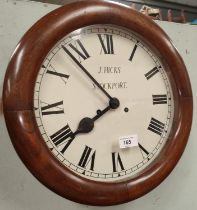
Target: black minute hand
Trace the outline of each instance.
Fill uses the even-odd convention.
[[[79,66],[82,71],[83,69],[83,71],[94,83],[109,99],[113,99],[112,98],[106,91],[94,78],[85,68],[70,52],[63,44],[62,46],[63,50],[67,53],[67,56],[68,54],[70,58]]]

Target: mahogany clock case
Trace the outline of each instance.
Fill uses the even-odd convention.
[[[130,201],[139,197],[147,193],[161,183],[170,173],[182,155],[188,139],[192,121],[192,91],[188,75],[182,59],[166,34],[153,21],[141,14],[125,6],[105,1],[79,1],[57,9],[48,14],[42,18],[26,32],[14,51],[7,69],[4,83],[3,96],[3,102],[4,114],[8,131],[14,147],[21,159],[27,167],[34,175],[41,182],[56,193],[66,198],[80,203],[94,205],[114,205]],[[88,180],[75,174],[62,165],[52,154],[45,144],[37,127],[33,105],[34,90],[36,78],[43,61],[50,50],[55,44],[65,36],[75,30],[84,27],[97,24],[107,24],[119,26],[132,31],[149,46],[151,50],[157,54],[166,70],[172,86],[175,103],[173,126],[167,142],[158,157],[146,168],[140,173],[126,181],[114,183],[105,183]]]

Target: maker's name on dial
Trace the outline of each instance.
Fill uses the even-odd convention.
[[[99,83],[102,87],[103,88],[108,90],[112,89],[110,90],[117,89],[126,89],[127,87],[127,82],[123,81],[119,81],[121,82],[113,82]],[[93,89],[97,89],[98,88],[95,84],[91,84],[93,85]]]
[[[121,72],[121,67],[119,66],[100,66],[98,72],[98,74],[120,74]]]

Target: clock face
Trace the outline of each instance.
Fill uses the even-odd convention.
[[[158,186],[171,172],[180,158],[188,141],[192,120],[192,93],[190,81],[183,60],[164,31],[160,28],[149,18],[125,6],[106,1],[78,1],[59,8],[43,17],[27,31],[19,43],[10,60],[6,73],[3,90],[3,103],[5,119],[9,134],[15,149],[23,162],[36,178],[47,187],[59,195],[76,202],[91,205],[114,205],[130,201],[140,197]]]
[[[174,114],[174,106],[172,90],[167,74],[158,56],[152,52],[148,46],[131,32],[122,28],[110,25],[94,25],[76,31],[66,36],[52,48],[43,62],[37,77],[34,93],[34,105],[37,124],[44,141],[55,157],[70,170],[79,175],[87,178],[93,180],[105,182],[121,181],[132,177],[143,170],[157,157],[168,138],[170,132]],[[94,128],[89,132],[76,134],[80,121],[85,118],[93,119],[105,110],[109,105],[109,99],[93,81],[82,71],[81,66],[87,70],[90,74],[110,96],[117,98],[120,103],[119,107],[115,109],[109,109],[104,114],[94,121]]]

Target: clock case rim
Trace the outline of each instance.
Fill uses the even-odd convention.
[[[155,23],[151,19],[132,9],[122,5],[111,2],[103,1],[80,1],[63,6],[51,12],[42,18],[29,29],[18,44],[12,56],[7,69],[4,81],[3,94],[3,106],[6,125],[11,139],[15,149],[19,156],[26,166],[37,179],[51,190],[64,197],[73,201],[85,204],[102,206],[119,204],[133,200],[149,192],[162,182],[170,173],[180,158],[185,148],[190,132],[192,121],[193,106],[191,84],[183,60],[165,32]],[[107,183],[92,181],[77,175],[61,164],[48,149],[37,127],[34,111],[34,88],[37,75],[43,61],[52,47],[66,35],[80,28],[96,24],[107,24],[116,25],[131,30],[157,54],[161,60],[162,64],[167,71],[167,74],[171,83],[175,104],[174,118],[171,132],[167,141],[158,157],[144,170],[129,180],[117,183]]]

